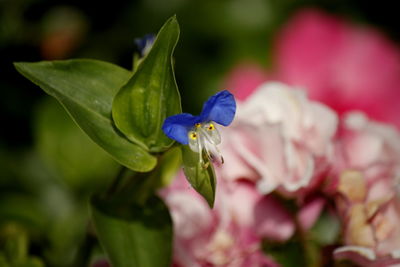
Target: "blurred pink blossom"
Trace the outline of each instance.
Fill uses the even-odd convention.
[[[285,26],[277,38],[275,55],[276,68],[267,75],[294,86],[304,88],[311,99],[321,101],[336,110],[339,114],[351,110],[361,110],[374,119],[395,124],[400,127],[400,106],[397,105],[397,101],[400,97],[400,52],[398,48],[379,32],[365,26],[360,26],[353,25],[341,19],[314,9],[308,9],[297,13]],[[241,99],[247,96],[263,81],[259,77],[268,77],[261,68],[253,64],[249,68],[241,64],[228,75],[226,84],[232,87]]]
[[[399,114],[400,110],[392,99],[400,97],[400,52],[390,41],[377,31],[366,27],[352,25],[340,19],[315,10],[305,10],[293,18],[284,29],[277,43],[277,56],[278,72],[282,80],[291,84],[307,88],[310,98],[318,100],[329,105],[340,113],[350,110],[361,109],[374,119],[399,123],[400,119],[396,118]]]
[[[326,201],[324,198],[320,197],[315,197],[306,203],[304,203],[299,212],[297,215],[297,219],[302,230],[309,230],[314,224],[317,220],[323,209]]]
[[[170,186],[162,191],[162,195],[170,209],[173,219],[175,232],[174,241],[174,258],[175,266],[207,267],[211,266],[240,267],[250,267],[267,266],[276,267],[280,266],[262,252],[261,245],[261,238],[265,237],[280,241],[284,241],[291,237],[294,231],[294,225],[289,214],[278,202],[265,199],[255,188],[253,184],[245,181],[226,182],[220,179],[218,184],[214,209],[210,209],[207,204],[190,186],[181,173]],[[265,215],[260,216],[260,212]]]
[[[295,230],[295,226],[290,214],[285,211],[281,203],[271,195],[268,195],[259,200],[253,208],[253,215],[255,220],[254,225],[258,235],[266,238],[270,241],[278,241],[282,242],[287,240],[293,235]]]
[[[268,78],[265,71],[260,67],[256,63],[244,62],[235,67],[229,75],[226,85],[224,87],[229,89],[235,93],[235,98],[241,100],[245,100],[254,89],[260,85],[268,80]]]
[[[337,199],[337,206],[344,225],[344,238],[345,246],[335,251],[336,257],[341,258],[347,257],[357,262],[363,266],[391,266],[395,263],[400,263],[400,201],[398,193],[398,181],[400,172],[400,134],[392,127],[368,120],[366,116],[360,113],[350,113],[344,118],[340,141],[337,147],[337,156],[335,172],[337,173],[337,188],[339,195]]]
[[[331,159],[333,148],[333,140],[337,127],[337,118],[334,112],[322,104],[308,100],[303,91],[297,90],[281,83],[265,83],[258,88],[246,101],[238,103],[235,121],[231,126],[222,132],[223,140],[221,147],[223,154],[227,156],[226,163],[222,168],[224,178],[233,180],[243,178],[255,181],[262,193],[269,193],[278,188],[289,193],[303,189],[313,184],[313,180],[325,171]]]

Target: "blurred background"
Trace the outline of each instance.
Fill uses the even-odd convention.
[[[0,107],[1,128],[0,133],[0,266],[10,261],[29,262],[30,266],[40,266],[44,263],[49,266],[82,266],[93,241],[84,234],[89,228],[86,201],[91,192],[104,188],[118,172],[118,165],[78,129],[59,104],[14,70],[12,62],[23,61],[58,60],[73,58],[91,58],[112,62],[131,70],[135,39],[149,33],[156,33],[167,18],[176,13],[181,29],[181,38],[175,52],[177,80],[185,112],[198,113],[204,100],[213,92],[226,88],[228,74],[240,64],[250,64],[266,70],[273,68],[275,61],[275,41],[281,30],[294,15],[305,8],[315,8],[342,18],[352,23],[376,29],[397,46],[400,39],[398,27],[398,12],[393,1],[374,2],[358,0],[349,1],[311,0],[206,0],[199,1],[179,0],[116,0],[112,1],[10,0],[0,0]]]

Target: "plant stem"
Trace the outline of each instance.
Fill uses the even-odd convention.
[[[110,196],[115,193],[118,189],[123,179],[124,175],[127,170],[127,168],[126,167],[121,165],[121,167],[118,172],[112,183],[109,188],[106,195],[109,196]]]

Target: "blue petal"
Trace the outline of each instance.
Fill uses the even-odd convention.
[[[232,122],[235,115],[236,109],[236,103],[233,95],[229,91],[225,90],[220,92],[209,98],[205,104],[204,103],[203,109],[200,115],[202,122],[209,121],[213,121],[224,126],[228,126]]]
[[[179,142],[179,143],[187,145],[188,143],[188,131],[197,123],[201,122],[199,116],[194,116],[190,114],[186,113],[181,113],[183,114],[174,115],[167,118],[164,122],[162,129],[166,135],[170,138]]]

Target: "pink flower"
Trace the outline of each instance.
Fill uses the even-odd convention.
[[[395,263],[400,263],[400,200],[398,194],[398,180],[400,172],[400,135],[395,129],[383,124],[370,121],[361,113],[350,113],[345,118],[340,140],[337,150],[336,172],[338,176],[337,189],[339,193],[337,200],[338,211],[341,215],[344,226],[344,241],[346,246],[338,249],[335,253],[338,258],[347,257],[365,266],[388,266]]]
[[[400,50],[384,36],[375,30],[366,27],[353,25],[337,17],[312,9],[308,9],[299,12],[284,26],[275,43],[276,51],[272,52],[275,56],[275,67],[267,73],[260,67],[254,64],[241,64],[233,69],[228,75],[225,85],[234,90],[239,99],[243,99],[249,95],[266,79],[271,77],[297,87],[303,87],[311,99],[321,101],[335,110],[340,114],[352,110],[360,110],[366,113],[371,118],[400,126],[400,106],[396,104],[400,96]]]
[[[241,100],[245,100],[254,90],[256,88],[261,84],[267,81],[269,77],[267,77],[266,72],[260,67],[256,63],[251,63],[245,62],[247,63],[242,63],[235,67],[228,75],[226,84],[222,87],[230,89],[228,90],[235,92],[235,98]]]
[[[162,192],[163,197],[170,209],[173,219],[175,232],[174,243],[174,261],[176,266],[206,267],[213,266],[237,267],[280,266],[261,251],[261,238],[265,237],[280,241],[290,238],[294,231],[294,224],[291,220],[289,215],[279,203],[274,203],[268,200],[264,200],[263,196],[256,190],[253,184],[245,181],[226,182],[220,178],[218,185],[214,210],[209,208],[207,204],[190,186],[181,173],[173,184]],[[255,213],[264,212],[264,216],[260,217]]]
[[[302,230],[308,230],[312,227],[319,217],[324,207],[325,203],[326,202],[324,198],[320,197],[315,197],[306,203],[304,203],[299,212],[297,215],[297,219]]]
[[[333,141],[337,126],[337,118],[335,113],[320,103],[309,101],[303,92],[289,87],[280,83],[267,83],[262,85],[244,103],[238,103],[236,119],[232,125],[223,132],[223,142],[221,148],[227,157],[226,162],[222,169],[225,178],[230,179],[246,178],[256,182],[261,192],[268,193],[278,188],[282,189],[287,192],[294,192],[302,188],[306,188],[325,171],[332,155]]]
[[[277,74],[280,79],[290,84],[305,87],[311,98],[327,104],[340,113],[350,110],[358,109],[367,113],[372,118],[388,122],[393,122],[400,126],[400,107],[395,103],[400,96],[400,52],[389,40],[375,30],[361,26],[355,26],[340,19],[316,10],[304,10],[296,15],[285,27],[278,39],[277,45],[277,56],[276,61],[278,68]]]

